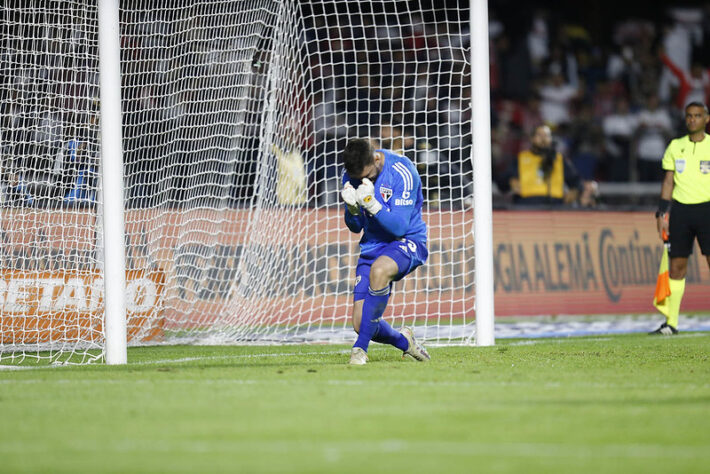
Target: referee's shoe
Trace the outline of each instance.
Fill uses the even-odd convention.
[[[676,335],[680,332],[674,327],[666,323],[663,323],[658,329],[649,333],[651,335],[658,335],[669,336]]]

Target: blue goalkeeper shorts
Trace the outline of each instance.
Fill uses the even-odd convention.
[[[361,254],[356,266],[356,281],[354,289],[354,301],[363,300],[368,293],[370,269],[375,260],[381,256],[386,255],[396,262],[399,270],[393,281],[398,281],[424,263],[428,257],[428,251],[426,243],[408,239],[400,239],[402,240],[393,241],[365,254]]]

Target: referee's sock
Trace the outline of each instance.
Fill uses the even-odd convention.
[[[678,329],[678,326],[680,307],[685,287],[685,278],[680,280],[673,279],[669,279],[670,296],[669,294],[668,299],[669,311],[667,317],[667,324],[677,329]]]
[[[370,340],[377,336],[380,328],[379,324],[382,315],[386,307],[390,294],[390,289],[387,285],[384,289],[374,290],[369,286],[368,293],[365,297],[363,304],[360,326],[357,339],[353,347],[360,347],[367,353]]]

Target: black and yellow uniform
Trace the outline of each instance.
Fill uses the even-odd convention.
[[[581,179],[572,165],[560,153],[556,153],[546,171],[545,166],[545,157],[531,150],[524,150],[519,153],[512,177],[519,180],[520,187],[519,194],[514,196],[514,203],[519,204],[558,204],[563,203],[565,194],[565,184],[569,188],[575,188],[580,189],[582,185]]]
[[[703,255],[710,255],[710,137],[706,136],[702,141],[693,142],[688,135],[671,141],[666,150],[662,162],[663,170],[674,172],[674,183],[672,195],[672,204],[669,223],[670,257],[688,257],[692,252],[693,240],[697,238]]]

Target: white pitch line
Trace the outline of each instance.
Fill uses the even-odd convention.
[[[31,370],[37,367],[25,366],[16,366],[4,365],[0,365],[0,371],[6,370],[9,371],[30,370]]]
[[[74,440],[66,440],[67,447],[76,452],[129,453],[157,453],[166,454],[178,452],[193,454],[226,453],[242,453],[246,455],[264,455],[309,452],[316,455],[321,454],[324,460],[332,462],[352,452],[367,452],[373,454],[391,454],[402,453],[475,457],[559,458],[590,459],[663,459],[672,458],[694,460],[710,459],[707,449],[703,446],[674,446],[654,444],[595,444],[551,443],[448,441],[437,440],[425,441],[415,441],[400,439],[389,439],[376,442],[363,441],[285,440],[243,441],[213,440],[206,442],[187,440],[166,441],[153,439],[148,442],[129,440],[111,442],[82,439],[80,443]],[[43,446],[10,441],[0,445],[0,453],[17,455],[42,452]]]

